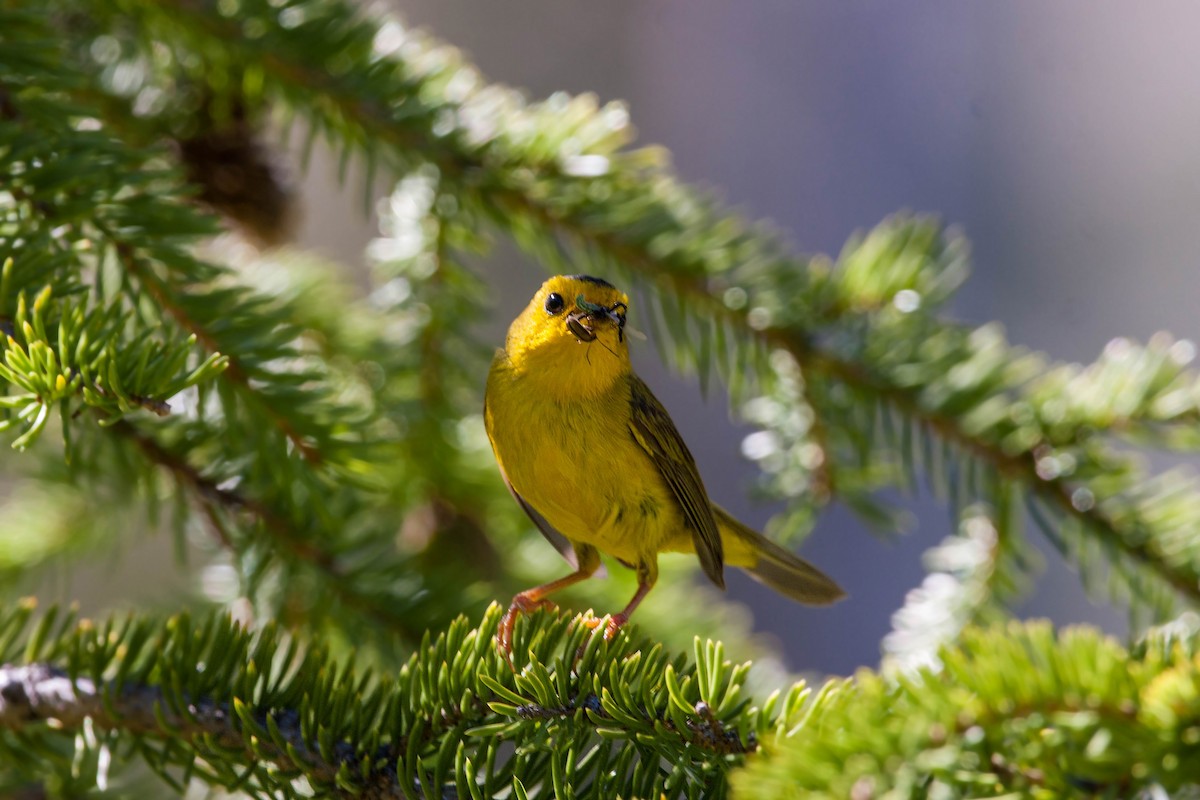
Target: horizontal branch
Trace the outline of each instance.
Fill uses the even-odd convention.
[[[288,556],[313,568],[326,579],[326,586],[345,604],[362,612],[385,628],[414,635],[404,616],[387,603],[355,590],[353,581],[338,567],[332,554],[313,544],[295,536],[287,523],[261,503],[220,485],[205,476],[185,459],[167,450],[156,440],[125,420],[121,420],[109,426],[109,430],[131,441],[150,462],[167,470],[173,477],[209,515],[215,535],[224,547],[237,551],[236,544],[230,541],[219,523],[219,515],[223,513],[244,514],[261,523],[261,527]]]
[[[924,408],[920,403],[917,389],[896,386],[873,376],[863,367],[814,348],[805,340],[780,332],[763,332],[791,352],[802,366],[855,387],[877,394],[906,415],[920,421],[943,438],[991,465],[997,472],[1026,486],[1037,495],[1051,502],[1068,516],[1078,519],[1126,555],[1152,570],[1171,585],[1173,589],[1193,603],[1200,603],[1200,580],[1193,574],[1179,570],[1162,560],[1147,541],[1136,542],[1097,504],[1082,508],[1073,501],[1075,488],[1066,477],[1043,478],[1038,471],[1036,452],[1038,444],[1017,454],[1007,453],[992,443],[963,429],[960,419]]]
[[[163,623],[134,617],[120,624],[56,622],[53,608],[34,624],[28,603],[0,621],[6,664],[0,666],[0,731],[14,732],[5,747],[35,746],[40,737],[75,736],[87,724],[117,735],[117,743],[139,740],[165,743],[159,754],[154,747],[116,748],[113,753],[144,753],[157,770],[179,765],[189,775],[226,788],[252,778],[262,790],[292,787],[303,776],[318,795],[377,799],[439,796],[493,796],[510,792],[515,778],[544,796],[553,772],[572,762],[579,797],[603,797],[610,782],[628,795],[628,780],[657,779],[655,796],[679,797],[681,777],[690,782],[687,797],[719,780],[757,746],[757,736],[794,726],[802,709],[790,700],[778,715],[731,702],[741,693],[748,665],[731,667],[718,643],[696,644],[698,661],[693,665],[625,632],[610,642],[568,616],[540,613],[521,620],[517,631],[526,656],[513,662],[498,656],[493,640],[503,609],[493,604],[476,629],[460,618],[437,637],[428,637],[402,668],[380,681],[335,661],[327,649],[284,638],[273,624],[252,633],[220,614],[193,622],[184,615]],[[458,752],[460,761],[451,770],[444,756]],[[29,664],[11,663],[23,651]],[[207,769],[187,769],[198,759]],[[642,766],[630,774],[631,757]],[[75,747],[92,747],[83,736]]]
[[[222,349],[204,326],[190,316],[172,297],[168,288],[139,257],[132,245],[116,236],[111,231],[106,231],[125,270],[140,284],[159,306],[164,311],[183,329],[196,336],[196,340],[211,354],[221,353]],[[325,459],[319,449],[300,435],[290,421],[269,403],[263,402],[240,363],[236,354],[224,353],[229,360],[224,375],[242,389],[245,395],[257,400],[267,416],[307,462],[314,464],[319,464]]]
[[[254,713],[255,723],[263,730],[277,730],[282,744],[272,741],[275,737],[255,736],[254,748],[249,744],[247,732],[228,703],[202,698],[188,698],[182,710],[157,686],[102,686],[85,677],[72,679],[65,670],[46,663],[0,666],[0,729],[23,730],[33,723],[53,722],[56,730],[76,731],[89,719],[103,729],[173,740],[209,738],[224,750],[243,750],[248,764],[265,757],[280,767],[299,770],[320,782],[333,784],[342,766],[357,764],[354,743],[338,742],[333,745],[334,759],[326,759],[304,740],[298,710],[284,709]],[[747,754],[758,750],[753,734],[745,744],[735,732],[728,730],[700,703],[697,720],[689,720],[687,731],[675,731],[685,742],[715,754]],[[384,800],[408,798],[399,786],[395,768],[396,755],[408,746],[403,736],[398,743],[381,747],[371,779],[356,791],[340,790],[338,796]],[[578,719],[577,710],[586,709],[597,718],[611,720],[594,694],[571,706],[548,708],[533,704],[518,707],[517,714],[523,720]],[[450,729],[477,721],[459,709],[448,709],[442,716],[443,728]],[[676,730],[670,719],[651,714],[646,719]],[[476,718],[488,712],[483,702],[475,704]],[[429,730],[426,739],[437,731]]]
[[[0,665],[0,727],[19,731],[34,723],[53,723],[58,730],[78,731],[88,719],[101,728],[163,739],[195,741],[203,737],[223,750],[243,751],[247,765],[267,759],[282,769],[299,770],[323,784],[333,785],[342,766],[354,762],[355,749],[349,743],[338,743],[333,746],[334,760],[328,760],[307,744],[302,734],[300,716],[294,709],[255,714],[259,728],[276,730],[279,737],[257,736],[252,747],[246,730],[228,704],[201,698],[189,698],[185,708],[178,708],[159,688],[148,686],[102,686],[84,677],[72,679],[65,670],[41,662],[22,666]],[[402,800],[408,796],[400,790],[394,769],[378,768],[373,779],[361,791],[335,790],[336,796],[388,800]]]

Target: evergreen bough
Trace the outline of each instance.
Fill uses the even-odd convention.
[[[193,782],[262,796],[465,797],[829,797],[1130,796],[1142,791],[1195,793],[1200,782],[1200,660],[1194,611],[1200,596],[1200,493],[1187,472],[1149,473],[1130,445],[1195,452],[1200,446],[1200,390],[1190,341],[1114,342],[1089,367],[1059,364],[1009,345],[998,326],[964,327],[939,312],[966,274],[966,243],[932,219],[901,215],[850,241],[837,259],[796,257],[779,237],[673,178],[660,151],[634,148],[625,109],[559,94],[537,104],[483,80],[452,50],[410,31],[382,12],[329,0],[0,0],[0,427],[21,456],[9,460],[1,573],[11,602],[0,616],[0,781],[61,796],[147,791],[139,764],[182,793]],[[770,533],[795,544],[834,498],[885,528],[896,523],[879,490],[927,485],[961,517],[961,531],[929,554],[930,578],[897,615],[883,667],[812,691],[801,682],[766,696],[723,653],[754,651],[735,612],[696,601],[680,564],[659,589],[662,613],[647,607],[637,629],[607,644],[568,617],[542,613],[520,621],[511,666],[493,648],[499,598],[549,573],[555,563],[498,484],[478,413],[489,349],[470,324],[486,312],[481,256],[492,236],[510,237],[548,271],[601,273],[634,290],[639,317],[668,365],[722,383],[755,433],[745,449],[762,466],[762,493],[782,503]],[[14,600],[45,569],[94,553],[145,527],[168,527],[216,577],[190,617],[140,613],[96,623]],[[343,179],[359,174],[368,206],[384,195],[369,296],[344,288],[338,266],[285,250],[260,254],[210,241],[225,223],[263,244],[287,240],[290,190],[270,138],[282,134],[306,156],[318,142],[340,154]],[[1026,518],[1073,563],[1090,588],[1131,608],[1137,643],[1126,648],[1094,631],[1006,621],[1006,606],[1031,580]],[[629,591],[620,579],[582,588],[575,600],[612,606]],[[696,630],[723,638],[681,654]]]

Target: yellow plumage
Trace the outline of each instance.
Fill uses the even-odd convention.
[[[692,457],[663,406],[632,370],[623,328],[629,297],[606,282],[589,276],[559,276],[546,281],[509,330],[504,348],[496,353],[487,381],[484,422],[500,468],[514,496],[542,531],[578,568],[573,574],[517,595],[500,629],[500,643],[507,651],[516,614],[545,604],[545,595],[590,576],[598,567],[601,551],[638,570],[639,590],[625,610],[614,616],[608,634],[624,623],[657,578],[657,555],[661,552],[696,552],[708,577],[723,588],[723,564],[741,567],[771,587],[802,602],[824,604],[844,596],[835,583],[814,567],[737,521],[709,500]]]

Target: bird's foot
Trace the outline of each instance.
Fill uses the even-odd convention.
[[[629,619],[629,614],[622,612],[609,617],[603,634],[605,641],[610,641],[622,627],[628,623]],[[589,618],[582,618],[579,620],[582,625],[594,630],[599,627],[605,618],[600,618],[593,617]]]
[[[500,621],[495,638],[497,646],[507,658],[511,665],[512,659],[513,634],[517,618],[521,613],[529,613],[542,608],[554,608],[555,604],[548,600],[537,598],[528,593],[524,592],[515,596],[509,608]]]

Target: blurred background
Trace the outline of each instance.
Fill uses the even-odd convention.
[[[836,253],[849,235],[900,209],[932,212],[962,229],[973,243],[973,274],[950,308],[966,323],[1002,322],[1012,341],[1063,360],[1093,360],[1114,336],[1144,339],[1163,328],[1182,338],[1197,337],[1196,298],[1200,296],[1200,49],[1195,46],[1200,7],[1187,3],[999,2],[826,3],[791,0],[611,0],[604,2],[445,0],[391,0],[405,21],[463,49],[488,79],[524,88],[535,99],[559,90],[627,101],[641,143],[665,145],[682,180],[710,188],[751,217],[773,219],[800,251]],[[846,511],[835,506],[821,520],[802,552],[841,582],[851,598],[828,610],[793,606],[738,574],[731,576],[729,595],[752,606],[757,627],[779,638],[792,668],[840,673],[875,664],[892,614],[924,576],[920,554],[947,535],[954,524],[941,504],[921,496],[897,499],[914,515],[910,533],[884,542]],[[649,342],[641,344],[638,368],[670,410],[694,453],[713,499],[760,528],[773,509],[749,502],[747,489],[756,468],[739,456],[746,430],[733,424],[720,392],[704,403],[695,384],[664,373]],[[358,186],[337,187],[335,160],[318,153],[300,191],[304,204],[300,242],[356,267],[376,229],[363,213]],[[1124,611],[1091,604],[1074,576],[1048,551],[1047,564],[1020,615],[1050,617],[1060,624],[1088,621],[1123,634]],[[486,263],[496,302],[487,330],[496,342],[545,275],[538,266],[504,248]]]

